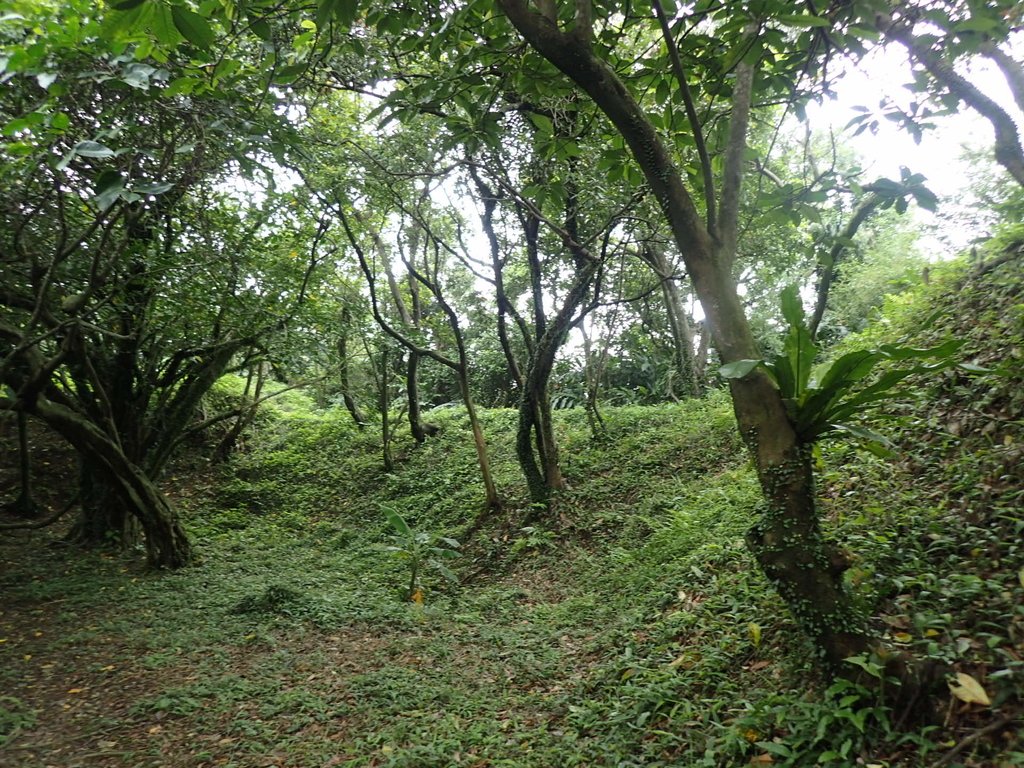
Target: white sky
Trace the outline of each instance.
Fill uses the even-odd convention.
[[[925,132],[919,145],[910,134],[888,120],[880,120],[877,134],[866,131],[853,138],[847,132],[845,141],[852,146],[865,164],[867,180],[882,176],[899,180],[901,165],[927,177],[926,186],[941,198],[955,195],[968,185],[972,171],[971,166],[961,158],[963,147],[990,149],[995,138],[990,123],[972,110],[963,108],[958,114],[934,118],[937,128]],[[849,120],[860,113],[853,108],[859,105],[876,110],[884,97],[891,98],[904,107],[912,98],[911,92],[902,86],[911,80],[909,65],[899,49],[894,47],[886,50],[878,49],[864,59],[860,67],[850,69],[835,85],[837,100],[808,108],[808,117],[813,128],[827,131],[830,124],[838,137]],[[941,204],[937,215],[918,210],[913,215],[923,224],[933,226],[943,234],[945,243],[936,238],[926,238],[926,245],[933,256],[949,258],[981,233],[970,231],[957,222],[944,218]],[[1021,124],[1024,117],[1017,112],[1004,79],[994,67],[976,64],[968,70],[958,70],[1004,107]],[[934,253],[940,247],[944,253]]]

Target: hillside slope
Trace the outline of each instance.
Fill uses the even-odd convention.
[[[265,418],[241,455],[222,471],[184,463],[168,482],[201,552],[201,564],[174,575],[143,572],[132,558],[51,547],[55,533],[25,533],[1,538],[0,691],[0,766],[516,766],[549,766],[941,765],[989,768],[1024,765],[1020,736],[1024,666],[1024,479],[1022,475],[1024,283],[1019,259],[968,277],[952,268],[918,293],[896,299],[860,342],[905,341],[923,346],[947,335],[965,338],[964,358],[1005,375],[977,375],[954,369],[916,383],[873,424],[900,444],[898,458],[884,461],[836,443],[823,450],[821,495],[830,530],[852,555],[851,588],[892,646],[945,662],[983,686],[989,705],[944,698],[940,724],[905,732],[903,717],[857,688],[827,689],[811,668],[806,644],[746,552],[742,538],[760,503],[724,397],[664,407],[607,409],[608,439],[594,441],[581,411],[559,411],[557,425],[571,489],[558,497],[552,514],[523,529],[528,506],[512,451],[515,414],[498,410],[484,414],[498,482],[509,503],[505,515],[480,518],[482,496],[464,415],[455,408],[431,413],[442,433],[421,448],[398,444],[396,473],[383,472],[376,435],[355,431],[344,414],[312,412],[298,397]],[[399,512],[416,529],[462,540],[455,584],[427,570],[422,605],[402,600],[409,565],[389,552],[388,509]]]

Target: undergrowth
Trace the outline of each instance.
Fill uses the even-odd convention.
[[[872,425],[900,445],[896,460],[882,460],[837,444],[820,455],[821,498],[828,531],[852,556],[847,582],[864,614],[891,646],[969,675],[984,686],[990,705],[940,697],[940,716],[931,723],[890,709],[870,690],[817,678],[812,652],[747,553],[743,537],[759,510],[760,495],[721,392],[699,403],[604,409],[609,439],[594,440],[581,409],[558,411],[556,425],[570,488],[557,496],[550,514],[525,523],[530,508],[514,458],[515,412],[495,409],[482,414],[505,511],[486,515],[466,418],[456,407],[430,413],[441,433],[418,448],[402,437],[395,446],[396,472],[383,471],[378,436],[336,410],[318,411],[298,393],[288,393],[289,408],[265,412],[245,438],[244,451],[202,481],[183,469],[170,484],[202,560],[196,567],[169,574],[144,573],[124,558],[45,547],[45,533],[3,544],[5,606],[0,621],[0,727],[22,766],[47,764],[56,747],[40,734],[60,717],[45,707],[44,692],[69,699],[68,714],[92,691],[103,718],[103,751],[119,753],[103,765],[366,766],[787,766],[956,766],[984,768],[1024,765],[1019,735],[1024,679],[1024,479],[1021,475],[1024,323],[1019,266],[1010,262],[977,278],[951,270],[915,294],[890,301],[883,318],[859,342],[902,341],[924,346],[949,335],[966,339],[964,358],[1002,373],[970,377],[952,370],[924,381]],[[382,510],[395,509],[414,529],[459,540],[458,585],[424,571],[421,603],[407,601],[408,566],[381,550],[393,532]]]

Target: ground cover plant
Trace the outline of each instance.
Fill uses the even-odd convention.
[[[916,292],[890,300],[884,314],[856,343],[934,346],[950,334],[964,340],[963,359],[992,374],[948,368],[937,377],[914,379],[902,398],[871,424],[895,444],[895,457],[883,459],[836,442],[817,455],[823,479],[819,492],[832,536],[851,560],[846,577],[857,604],[891,646],[941,666],[947,676],[930,718],[923,703],[898,710],[875,689],[820,677],[811,651],[742,541],[762,497],[721,393],[675,405],[604,407],[605,438],[595,436],[583,408],[555,412],[568,488],[553,499],[553,515],[526,524],[532,506],[515,461],[516,412],[498,409],[481,412],[508,515],[488,513],[480,504],[467,416],[454,406],[428,413],[440,432],[421,446],[396,438],[393,473],[382,469],[378,435],[359,429],[343,410],[320,409],[296,391],[249,426],[243,451],[226,464],[209,465],[198,452],[175,466],[165,483],[196,546],[199,563],[176,573],[147,570],[132,552],[82,551],[61,544],[59,530],[7,532],[0,541],[0,764],[16,766],[645,766],[830,765],[998,767],[1024,765],[1020,735],[1024,684],[1024,500],[1021,362],[1024,326],[1019,259],[987,269],[951,265]],[[460,542],[458,558],[445,559],[457,582],[425,569],[411,601],[408,562],[394,557],[395,511],[411,530]],[[52,493],[67,483],[67,456],[51,445]],[[881,675],[876,660],[860,658],[862,668]]]

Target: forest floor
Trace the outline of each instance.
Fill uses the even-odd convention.
[[[299,394],[280,398],[229,465],[210,466],[198,445],[165,481],[200,555],[196,565],[172,574],[143,569],[139,552],[84,552],[61,543],[61,525],[38,531],[4,531],[0,543],[0,766],[7,768],[442,766],[549,768],[556,766],[959,766],[973,768],[1024,766],[1022,723],[1024,680],[1024,385],[1024,310],[1018,264],[963,282],[956,278],[891,307],[888,326],[866,340],[881,344],[936,305],[921,344],[950,333],[967,338],[966,359],[983,367],[1015,362],[999,376],[970,377],[951,371],[915,385],[885,426],[901,447],[897,458],[882,460],[837,444],[823,453],[821,500],[830,531],[855,557],[848,581],[875,630],[893,647],[946,665],[980,686],[988,702],[967,702],[942,686],[931,713],[892,711],[868,688],[828,685],[813,672],[813,654],[744,549],[743,538],[760,500],[723,396],[672,406],[606,408],[607,436],[594,439],[581,412],[559,411],[557,423],[570,489],[558,496],[552,515],[524,527],[527,506],[512,449],[516,414],[495,409],[484,416],[507,512],[483,518],[465,416],[458,408],[431,412],[442,433],[420,448],[398,444],[396,473],[382,472],[377,436],[353,429],[342,414],[315,412]],[[454,584],[428,570],[422,604],[403,600],[409,565],[388,552],[387,508],[399,511],[413,527],[462,540]],[[72,493],[73,465],[54,447],[37,439],[38,498],[56,509]]]

